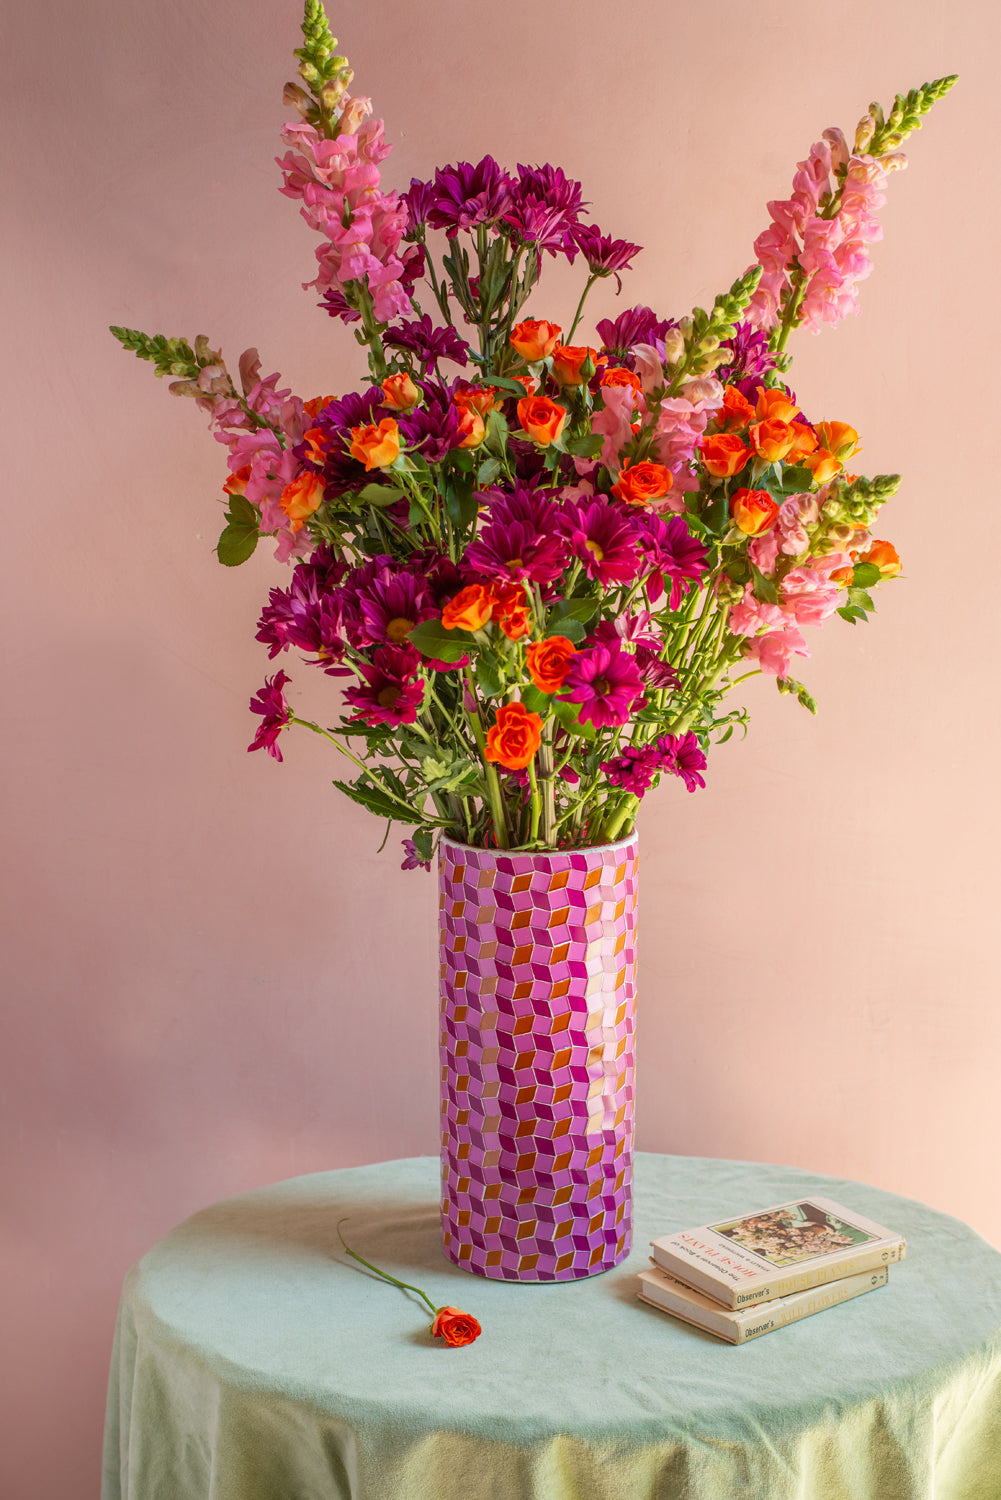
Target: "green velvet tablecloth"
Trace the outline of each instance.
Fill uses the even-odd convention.
[[[173,1230],[128,1274],[111,1365],[102,1500],[598,1500],[965,1500],[1001,1498],[1001,1256],[960,1222],[869,1187],[776,1166],[642,1155],[637,1160],[635,1249],[627,1264],[583,1283],[521,1286],[480,1280],[450,1266],[439,1250],[436,1159],[420,1158],[299,1178],[213,1206]],[[636,1282],[652,1237],[809,1193],[823,1193],[906,1235],[909,1253],[886,1287],[741,1346],[726,1345],[637,1301]],[[483,1337],[460,1350],[428,1343],[428,1316],[414,1298],[367,1275],[341,1253],[334,1225],[346,1215],[343,1232],[353,1248],[403,1280],[421,1284],[436,1304],[458,1305],[481,1320]]]

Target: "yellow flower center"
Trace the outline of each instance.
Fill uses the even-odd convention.
[[[399,698],[402,690],[398,686],[392,685],[387,685],[379,691],[376,701],[380,707],[391,708],[395,705]]]
[[[396,643],[404,641],[415,626],[415,621],[402,617],[394,617],[387,626],[387,639]]]
[[[586,549],[592,552],[596,560],[601,561],[604,556],[603,548],[594,540],[586,540],[585,545]]]

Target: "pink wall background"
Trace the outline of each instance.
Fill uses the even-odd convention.
[[[277,135],[301,10],[295,0],[166,0],[154,7],[53,0],[48,51],[29,6],[7,15],[4,190],[10,246],[4,359],[7,537],[4,552],[4,968],[0,1281],[5,1297],[0,1490],[8,1500],[96,1494],[105,1381],[118,1289],[127,1266],[176,1221],[216,1198],[293,1174],[436,1150],[434,882],[377,850],[383,829],[326,785],[336,772],[319,741],[289,738],[284,767],[243,752],[253,730],[246,704],[268,669],[254,621],[277,570],[267,551],[235,573],[215,563],[223,458],[191,404],[177,401],[105,333],[109,322],[217,340],[232,359],[250,343],[305,396],[348,388],[362,372],[353,341],[298,288],[312,273],[313,237],[277,190]],[[905,559],[906,580],[884,588],[874,623],[819,631],[803,674],[822,704],[815,720],[764,682],[750,684],[751,736],[716,751],[704,794],[666,788],[643,810],[639,1146],[647,1150],[778,1160],[870,1181],[960,1216],[1001,1245],[996,1109],[999,1050],[996,854],[999,830],[996,628],[996,179],[998,10],[988,2],[940,6],[896,0],[688,7],[637,0],[627,15],[594,0],[511,1],[488,13],[426,0],[392,0],[339,11],[333,25],[397,147],[386,174],[401,187],[447,159],[555,160],[581,179],[603,228],[647,245],[618,307],[646,301],[666,315],[705,304],[747,266],[768,198],[786,196],[794,164],[828,123],[851,130],[867,102],[956,70],[962,81],[911,144],[912,168],[894,179],[861,319],[797,344],[793,384],[812,413],[850,421],[863,434],[866,472],[903,470],[907,481],[884,526]],[[568,323],[571,286],[552,276],[530,311]],[[328,683],[293,665],[296,701],[322,716]],[[608,287],[591,318],[614,308]]]

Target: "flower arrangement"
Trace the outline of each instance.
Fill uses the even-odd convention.
[[[256,349],[240,356],[237,382],[204,335],[190,343],[116,327],[111,332],[204,411],[229,460],[219,561],[236,566],[268,535],[292,576],[271,591],[256,633],[272,658],[293,649],[343,687],[339,721],[329,728],[296,717],[285,696],[288,674],[277,670],[250,704],[261,721],[251,746],[282,760],[278,737],[293,723],[325,736],[358,773],[336,786],[381,818],[412,827],[403,868],[429,864],[440,832],[468,844],[530,850],[600,844],[629,833],[642,797],[665,776],[702,788],[708,747],[746,723],[746,710],[725,704],[731,688],[761,672],[813,712],[815,703],[790,668],[809,653],[803,631],[835,615],[855,624],[874,609],[871,590],[901,572],[896,550],[872,529],[899,476],[850,474],[860,437],[845,421],[807,416],[786,382],[789,333],[835,323],[856,309],[889,173],[905,165],[899,146],[956,79],[942,78],[866,112],[852,140],[830,128],[798,167],[789,199],[769,204],[770,224],[753,244],[757,262],[713,303],[675,321],[640,305],[598,323],[591,343],[575,342],[588,294],[600,278],[621,279],[641,247],[606,235],[588,217],[580,186],[557,167],[454,162],[400,193],[382,187],[388,144],[369,100],[350,94],[352,76],[318,0],[306,0],[298,78],[284,93],[298,118],[283,129],[282,190],[316,234],[320,307],[353,329],[370,367],[364,389],[302,400],[262,371]],[[567,326],[527,313],[547,257],[561,257],[584,270],[580,300]]]

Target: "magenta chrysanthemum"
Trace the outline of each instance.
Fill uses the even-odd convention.
[[[469,229],[478,225],[497,221],[511,205],[513,182],[492,157],[486,156],[477,165],[461,162],[436,170],[427,211],[427,222],[432,228],[443,229],[449,238],[454,238],[460,229]]]
[[[646,588],[651,599],[659,597],[665,590],[665,578],[670,579],[669,608],[676,609],[682,597],[685,583],[698,583],[708,567],[708,550],[704,543],[690,534],[685,520],[678,515],[667,521],[654,512],[642,512],[638,519],[644,553],[650,571]]]
[[[544,584],[555,581],[563,571],[568,557],[568,548],[558,529],[559,513],[555,504],[538,492],[522,488],[509,495],[497,494],[490,505],[487,523],[466,552],[466,565],[473,573],[502,582],[530,580]]]
[[[616,647],[598,645],[579,651],[571,658],[560,698],[579,705],[581,722],[592,722],[596,728],[621,726],[627,722],[632,709],[643,690],[643,682],[634,660]]]
[[[396,726],[415,722],[424,697],[426,683],[424,677],[417,675],[421,662],[418,654],[411,646],[383,646],[375,652],[372,663],[359,664],[358,671],[367,686],[346,688],[343,698],[357,710],[355,716],[372,725],[383,724]]]
[[[705,786],[705,780],[699,773],[707,767],[706,757],[694,733],[690,731],[683,736],[668,734],[661,736],[656,742],[656,748],[661,758],[661,768],[681,777],[689,793]]]
[[[637,544],[636,523],[639,513],[610,504],[601,498],[588,504],[569,502],[563,506],[560,524],[573,552],[581,561],[588,576],[606,587],[634,581],[643,569],[643,556]]]
[[[618,756],[601,763],[600,768],[611,785],[618,787],[640,798],[651,788],[660,770],[660,759],[653,746],[648,745],[638,746],[629,745],[624,747]]]
[[[280,734],[290,721],[292,713],[284,697],[283,688],[291,680],[282,669],[274,677],[266,679],[265,685],[250,701],[250,712],[262,716],[262,721],[247,751],[253,751],[264,747],[270,756],[281,763],[283,757],[277,741]]]

